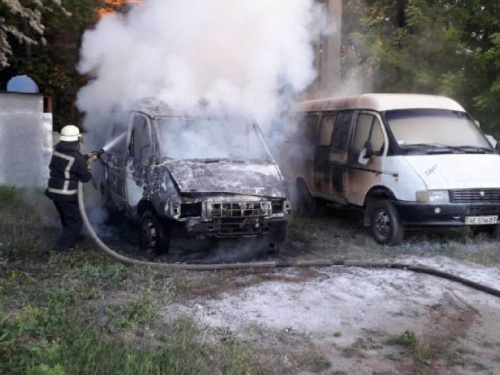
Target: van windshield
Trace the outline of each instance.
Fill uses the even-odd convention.
[[[385,117],[392,133],[398,145],[405,154],[460,153],[493,153],[493,149],[482,132],[466,113],[446,110],[428,109],[403,110],[387,111]]]
[[[171,117],[167,118],[158,118],[155,123],[158,134],[160,156],[173,159],[222,159],[270,161],[272,159],[260,135],[260,130],[256,124],[242,118],[198,118]]]

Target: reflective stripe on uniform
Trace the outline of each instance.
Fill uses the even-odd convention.
[[[67,195],[73,195],[77,193],[77,190],[65,190],[50,188],[46,189],[50,192],[58,194]]]
[[[71,195],[76,193],[76,190],[68,190],[70,181],[70,171],[75,161],[75,158],[71,156],[55,151],[54,150],[53,155],[59,157],[68,161],[68,163],[64,171],[65,179],[64,185],[62,190],[50,188],[48,190],[55,193],[67,195]]]

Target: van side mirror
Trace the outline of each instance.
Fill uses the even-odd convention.
[[[361,150],[359,155],[358,158],[358,163],[364,165],[368,163],[370,159],[373,155],[373,148],[372,144],[370,140],[367,140],[364,145],[363,149]]]
[[[497,150],[498,150],[498,141],[492,136],[488,134],[485,134],[485,136],[490,144],[491,144],[491,146]]]

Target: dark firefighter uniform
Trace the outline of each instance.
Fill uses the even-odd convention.
[[[66,251],[74,247],[77,240],[80,234],[83,222],[79,211],[77,195],[78,182],[88,182],[92,177],[87,164],[87,158],[79,152],[80,145],[80,141],[66,142],[61,141],[56,145],[49,165],[50,175],[46,195],[53,201],[60,216],[63,231],[58,241],[58,251]]]

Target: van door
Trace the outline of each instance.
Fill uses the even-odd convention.
[[[147,165],[152,155],[151,125],[146,117],[141,114],[134,114],[132,122],[132,131],[129,139],[128,154],[126,165],[126,198],[130,216],[134,218],[136,211],[137,205],[143,196],[143,191],[145,180],[145,174]]]
[[[356,115],[356,120],[352,142],[349,153],[349,168],[347,176],[347,197],[350,203],[363,206],[366,194],[371,187],[380,183],[381,175],[388,146],[388,141],[378,114],[367,112],[361,112]]]
[[[324,114],[322,119],[320,132],[318,133],[317,144],[315,152],[315,181],[319,192],[318,196],[322,198],[338,202],[339,203],[345,203],[345,187],[347,159],[349,142],[353,115],[353,111],[338,111]]]
[[[337,115],[334,113],[327,113],[322,116],[316,139],[314,153],[314,191],[326,195],[331,194],[331,167],[329,161],[329,157],[332,141],[332,136]]]
[[[125,176],[124,172],[126,168],[126,162],[128,155],[127,144],[127,134],[129,129],[130,113],[127,112],[117,115],[113,124],[111,132],[107,143],[111,145],[107,151],[101,158],[104,164],[103,179],[101,190],[105,204],[111,204],[120,210],[126,209],[125,200]]]

